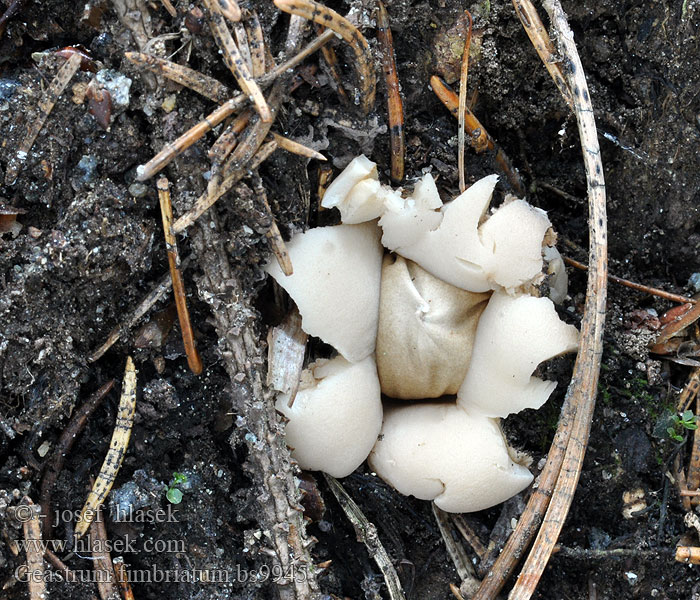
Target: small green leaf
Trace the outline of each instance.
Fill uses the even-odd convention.
[[[174,504],[178,504],[182,501],[183,497],[182,491],[176,488],[169,488],[167,492],[166,497],[170,503]]]

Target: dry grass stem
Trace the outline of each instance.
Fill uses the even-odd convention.
[[[144,165],[137,167],[137,180],[142,182],[155,175],[166,166],[172,160],[203,137],[207,133],[227,118],[242,108],[248,100],[243,93],[238,95],[224,103],[198,123],[174,141],[165,145],[161,151]]]
[[[513,4],[517,14],[531,42],[570,109],[574,111],[574,105],[570,89],[563,72],[561,66],[556,57],[556,52],[547,32],[533,4],[528,0],[513,0]]]
[[[279,148],[294,154],[308,158],[323,161],[327,160],[325,156],[319,152],[300,143],[273,132],[270,136],[276,141]]]
[[[468,67],[472,33],[472,18],[469,11],[465,11],[468,22],[467,34],[464,47],[461,66],[458,112],[458,165],[459,185],[460,193],[464,192],[466,188],[465,177],[464,151],[465,147],[465,120],[467,104]]]
[[[452,526],[450,515],[441,510],[433,503],[431,503],[433,512],[448,553],[453,562],[458,575],[461,581],[461,587],[464,586],[468,589],[477,589],[480,582],[477,577],[469,557],[463,547],[454,537],[452,533]]]
[[[98,508],[104,501],[112,487],[125,456],[131,434],[135,412],[137,379],[135,367],[131,357],[127,357],[125,372],[116,422],[109,449],[99,473],[83,507],[75,529],[75,540],[81,538],[87,531],[90,525],[96,516]]]
[[[122,600],[134,600],[134,596],[128,577],[128,573],[125,567],[123,557],[120,556],[113,559],[113,565]]]
[[[377,15],[377,39],[382,60],[383,69],[387,92],[387,105],[390,135],[391,153],[391,178],[394,184],[399,184],[403,181],[404,175],[405,150],[404,129],[404,114],[396,63],[389,17],[383,3],[379,0]]]
[[[695,299],[690,298],[655,288],[638,283],[608,274],[608,280],[633,289],[678,303],[696,303]],[[587,265],[573,259],[567,257],[563,257],[564,261],[571,266],[581,270],[588,271]]]
[[[528,600],[534,592],[565,521],[579,480],[590,431],[600,369],[607,289],[607,231],[605,186],[594,115],[584,71],[565,15],[558,0],[549,0],[545,4],[560,45],[560,49],[567,62],[567,75],[573,98],[587,179],[589,206],[589,273],[584,312],[581,327],[580,347],[567,394],[575,410],[571,426],[571,434],[557,482],[552,493],[552,499],[532,549],[509,597],[512,600]]]
[[[177,11],[173,5],[172,4],[170,0],[161,0],[161,2],[165,8],[168,12],[173,18],[177,16]]]
[[[398,575],[388,554],[380,541],[374,524],[370,523],[359,507],[335,478],[324,473],[325,478],[330,488],[356,532],[357,539],[365,544],[371,557],[375,560],[384,577],[391,600],[406,600]]]
[[[329,29],[319,35],[299,52],[282,64],[269,71],[258,79],[259,84],[264,87],[282,75],[290,71],[310,55],[321,48],[335,37],[335,32]]]
[[[357,28],[347,19],[336,12],[312,0],[275,0],[275,5],[282,11],[305,18],[334,31],[346,41],[355,54],[355,66],[357,70],[359,82],[359,100],[362,111],[366,114],[372,110],[374,104],[376,89],[376,81],[371,54],[367,41]]]
[[[242,17],[242,13],[240,8],[236,0],[217,0],[219,9],[223,15],[232,22],[238,22]]]
[[[462,514],[453,514],[452,519],[458,530],[473,550],[476,555],[481,559],[487,554],[487,549],[483,544],[479,537],[468,524]]]
[[[29,600],[44,600],[48,598],[47,579],[43,576],[45,571],[45,564],[41,547],[42,535],[40,517],[40,509],[28,496],[23,496],[22,505],[28,509],[23,512],[23,532],[26,545],[26,556],[27,560],[26,567],[28,576],[26,580],[28,584]]]
[[[211,147],[208,152],[208,156],[214,165],[221,165],[230,153],[235,147],[238,142],[238,135],[245,129],[254,113],[250,108],[243,112],[232,121]]]
[[[238,49],[224,20],[219,0],[203,0],[209,12],[209,22],[214,38],[222,53],[224,62],[234,76],[245,95],[251,98],[261,119],[265,122],[270,122],[273,118],[269,107],[263,96],[261,89],[253,78],[246,64],[245,60]]]
[[[494,141],[473,113],[465,105],[464,114],[466,131],[469,133],[471,145],[477,153],[489,151],[499,171],[503,174],[516,195],[523,198],[525,194],[525,188],[520,176],[503,150]],[[430,80],[431,87],[436,95],[455,118],[459,119],[459,96],[452,90],[437,76],[432,76]]]
[[[172,283],[173,292],[185,350],[190,370],[196,375],[200,375],[203,369],[202,362],[195,343],[186,298],[184,284],[180,269],[180,262],[176,239],[172,229],[173,219],[172,207],[168,181],[165,177],[158,179],[157,188],[163,225],[164,234]]]
[[[20,143],[16,154],[12,156],[7,166],[5,177],[5,184],[10,185],[14,184],[21,168],[39,133],[43,127],[56,102],[70,81],[79,69],[82,59],[79,52],[71,56],[61,67],[38,103],[37,113],[29,123],[25,136]]]
[[[254,183],[254,191],[259,201],[263,206],[271,220],[271,224],[270,228],[266,234],[271,249],[282,271],[287,276],[293,275],[293,267],[286,244],[282,237],[268,202],[266,192],[262,181],[258,175],[255,175],[253,179]]]
[[[257,168],[276,150],[277,146],[276,142],[272,141],[263,145],[247,167],[235,171],[224,179],[213,194],[206,192],[197,199],[193,208],[179,218],[173,225],[173,232],[177,234],[188,228],[224,194],[228,191],[249,172]]]
[[[258,15],[255,11],[251,11],[244,23],[247,34],[248,41],[251,57],[252,69],[251,69],[253,77],[257,79],[263,75],[266,71],[265,46],[263,31]]]
[[[236,44],[243,59],[252,77],[254,78],[251,52],[248,41],[248,35],[244,25],[242,22],[234,22],[232,26],[236,41]]]
[[[98,590],[101,600],[119,600],[120,596],[117,586],[117,580],[109,551],[110,545],[107,535],[101,509],[98,505],[96,518],[92,523],[90,527],[91,544],[90,545],[92,555],[93,567]]]
[[[335,90],[344,106],[351,106],[352,104],[343,84],[343,77],[341,74],[337,55],[332,45],[324,45],[320,50],[326,66],[327,71],[331,78],[329,82],[331,86]],[[320,39],[323,34],[332,33],[334,38],[336,34],[331,29],[327,29],[316,23],[316,31]]]
[[[108,336],[106,341],[98,348],[91,353],[87,358],[88,362],[94,362],[100,358],[123,336],[140,321],[143,316],[160,300],[168,293],[172,285],[170,273],[167,273],[161,277],[153,288],[127,317],[124,321],[115,327]],[[182,261],[180,268],[182,273],[192,260],[188,257]]]
[[[138,52],[126,52],[125,57],[135,65],[145,68],[154,73],[162,75],[167,78],[194,91],[202,96],[220,104],[226,101],[234,95],[231,89],[215,79],[190,68],[168,60]]]

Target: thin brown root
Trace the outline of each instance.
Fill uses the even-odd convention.
[[[609,274],[607,279],[621,285],[675,302],[680,303],[696,303],[695,299],[690,298],[634,282]],[[567,257],[563,257],[564,261],[571,266],[584,271],[588,270],[587,265],[573,259]]]
[[[462,59],[460,78],[460,85],[458,111],[458,168],[460,193],[464,192],[466,188],[465,177],[465,159],[464,155],[465,141],[465,119],[467,107],[466,101],[467,97],[468,74],[469,56],[471,44],[472,30],[472,17],[470,11],[465,11],[468,21],[468,26],[466,39]]]
[[[224,194],[246,175],[249,170],[253,170],[259,167],[274,151],[278,147],[275,141],[264,144],[253,158],[250,164],[243,168],[236,170],[223,180],[216,190],[211,196],[207,191],[199,197],[190,211],[180,217],[173,225],[173,232],[177,234],[188,228]]]
[[[113,565],[122,600],[134,600],[133,592],[129,581],[128,574],[125,567],[123,557],[120,556],[113,559]]]
[[[252,77],[244,59],[234,41],[223,17],[221,3],[217,0],[203,0],[209,12],[209,18],[210,26],[216,42],[222,53],[224,61],[246,96],[251,97],[258,113],[263,122],[271,122],[273,118],[272,114],[259,86]]]
[[[319,152],[300,143],[273,132],[271,135],[276,142],[279,148],[300,156],[325,161],[327,160],[325,156]]]
[[[389,17],[383,3],[379,0],[377,16],[377,39],[382,60],[383,69],[387,92],[387,105],[390,133],[391,157],[391,178],[393,183],[397,185],[403,181],[404,176],[405,150],[404,127],[404,114],[396,63]]]
[[[43,127],[57,100],[61,95],[67,85],[79,69],[82,59],[79,52],[71,56],[61,67],[38,103],[38,112],[28,126],[26,134],[19,146],[15,155],[11,156],[5,175],[5,184],[10,185],[14,184],[21,168],[39,133]]]
[[[134,64],[147,69],[152,72],[163,76],[219,104],[223,103],[234,95],[232,90],[215,79],[193,69],[165,59],[138,52],[125,52],[125,58]]]
[[[176,239],[172,229],[173,217],[171,200],[168,180],[163,176],[157,183],[157,187],[161,211],[165,240],[175,301],[185,350],[190,370],[196,375],[200,375],[203,368],[201,359],[196,347],[187,304],[184,284],[180,269],[180,262]]]
[[[330,488],[356,532],[357,539],[365,544],[371,557],[375,560],[384,577],[391,600],[405,600],[405,596],[395,568],[388,554],[380,541],[374,524],[370,523],[359,507],[335,478],[324,473],[325,478]]]
[[[376,81],[371,54],[367,41],[357,28],[347,19],[336,12],[312,0],[275,0],[275,5],[282,11],[313,21],[334,31],[348,43],[353,51],[356,59],[354,63],[358,73],[358,82],[360,94],[360,105],[362,110],[366,115],[373,109],[376,90]]]
[[[98,590],[101,600],[113,600],[120,597],[117,587],[117,579],[112,562],[109,550],[110,546],[102,516],[102,510],[98,505],[96,517],[90,527],[91,542],[90,546],[92,555],[93,567]]]
[[[78,410],[76,410],[52,450],[52,454],[46,464],[40,488],[40,502],[43,524],[43,534],[45,539],[50,539],[52,535],[53,515],[51,504],[51,497],[55,483],[63,467],[66,457],[86,424],[90,416],[100,405],[112,388],[116,380],[112,379],[102,386],[88,398]]]

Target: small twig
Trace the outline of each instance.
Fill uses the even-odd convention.
[[[692,564],[700,564],[700,547],[678,546],[675,552],[675,560],[679,562],[687,563]]]
[[[247,34],[249,47],[251,55],[252,69],[252,75],[256,79],[264,75],[266,69],[265,58],[265,45],[263,31],[257,12],[253,10],[249,14],[244,23]]]
[[[360,106],[365,114],[369,113],[373,108],[376,90],[376,76],[374,72],[371,54],[368,43],[362,34],[349,20],[323,5],[311,0],[274,0],[275,5],[281,10],[288,13],[300,16],[333,30],[349,44],[355,55],[354,65],[358,73],[358,82],[360,94]]]
[[[349,106],[353,105],[343,85],[343,78],[341,74],[337,55],[332,45],[325,45],[320,48],[321,54],[325,62],[327,70],[331,77],[330,82],[331,86],[335,90],[344,106]],[[325,33],[332,32],[335,37],[335,34],[332,30],[324,28],[320,25],[316,24],[316,31],[320,38]]]
[[[130,584],[127,571],[126,570],[123,557],[119,556],[112,559],[113,566],[121,594],[122,600],[134,600],[134,596]]]
[[[222,53],[224,61],[246,96],[251,97],[258,113],[263,122],[271,122],[273,118],[272,114],[259,86],[252,77],[243,57],[238,49],[224,20],[221,3],[217,0],[203,0],[209,12],[209,22],[214,38]]]
[[[261,179],[258,175],[254,175],[253,180],[254,185],[253,188],[256,196],[264,208],[271,220],[271,224],[270,228],[266,234],[271,249],[282,271],[287,276],[293,275],[293,267],[289,253],[285,243],[282,237],[267,199],[267,195]]]
[[[41,548],[42,536],[40,520],[40,509],[28,496],[24,496],[21,503],[29,509],[23,514],[23,531],[26,544],[27,568],[27,580],[30,600],[45,600],[48,596],[46,585],[47,580],[44,576],[45,567],[43,553]]]
[[[20,143],[16,154],[12,156],[7,167],[5,178],[5,185],[14,185],[22,165],[26,159],[40,131],[43,127],[56,102],[61,95],[67,85],[79,69],[82,58],[77,52],[71,56],[61,67],[42,97],[38,104],[38,112],[27,128],[26,135]]]
[[[465,126],[470,136],[470,142],[477,153],[489,151],[498,169],[503,173],[514,192],[520,197],[525,196],[525,188],[520,176],[501,147],[496,144],[485,128],[471,111],[465,106],[464,114]],[[435,94],[454,117],[459,119],[459,96],[452,90],[437,76],[431,76],[430,84]]]
[[[166,247],[175,302],[179,320],[183,342],[190,370],[196,375],[200,375],[203,367],[201,359],[196,347],[187,304],[184,284],[180,269],[180,262],[176,239],[172,229],[173,217],[168,178],[162,177],[157,181],[157,187],[162,218]]]
[[[461,534],[481,561],[487,553],[487,549],[483,544],[479,537],[468,524],[462,514],[453,514],[452,519],[455,525]]]
[[[510,595],[511,600],[527,600],[532,596],[565,521],[578,483],[589,436],[600,370],[607,290],[607,235],[606,230],[605,185],[593,109],[583,68],[565,15],[558,0],[548,0],[545,5],[554,29],[558,34],[561,50],[569,66],[569,86],[573,91],[575,111],[586,173],[589,203],[589,273],[581,335],[580,347],[567,394],[572,400],[575,411],[569,441],[561,470],[552,494],[552,499],[532,549]]]
[[[655,345],[650,348],[652,352],[656,352],[663,353],[663,344],[684,330],[700,318],[700,303],[697,303],[697,297],[692,299],[696,301],[688,310],[684,312],[677,318],[668,323],[661,328],[654,343]]]
[[[276,141],[278,148],[282,149],[294,154],[308,158],[317,159],[317,160],[326,161],[327,159],[324,155],[319,152],[300,143],[273,132],[270,136]]]
[[[272,141],[263,145],[251,161],[249,165],[236,171],[224,179],[213,194],[206,192],[197,199],[193,208],[179,218],[173,225],[173,232],[177,234],[188,228],[224,194],[229,190],[249,172],[259,167],[275,150],[277,146],[276,142]]]
[[[240,8],[236,0],[217,0],[221,13],[228,19],[233,22],[237,22],[242,18],[242,13]]]
[[[531,42],[570,109],[574,112],[574,105],[570,87],[565,78],[560,63],[555,56],[555,49],[543,24],[535,8],[529,0],[513,0],[513,4],[517,14]]]
[[[183,134],[173,142],[167,143],[159,153],[145,164],[137,167],[137,180],[143,182],[156,174],[166,166],[173,159],[195,143],[216,126],[244,106],[248,99],[244,94],[238,94],[223,104]]]
[[[325,478],[330,488],[356,532],[357,539],[365,544],[370,555],[375,561],[383,574],[391,600],[405,600],[405,596],[397,573],[389,556],[380,541],[374,524],[370,523],[359,507],[335,478],[324,473]]]
[[[282,75],[290,71],[307,57],[322,47],[335,37],[335,32],[329,29],[318,36],[298,53],[280,65],[276,67],[258,79],[259,84],[263,87],[267,85]]]
[[[251,109],[247,109],[239,115],[228,125],[224,131],[214,143],[208,152],[208,156],[214,165],[221,165],[230,153],[235,147],[238,142],[237,136],[245,129],[254,113]]]
[[[153,288],[127,317],[122,323],[118,325],[112,330],[103,344],[88,356],[88,362],[95,362],[100,358],[130,329],[135,326],[146,313],[160,300],[168,293],[172,286],[172,282],[169,271],[161,277]],[[180,267],[182,273],[192,260],[188,257],[181,262]]]
[[[232,90],[215,79],[193,69],[165,59],[138,52],[125,52],[125,58],[136,65],[147,69],[154,73],[162,75],[170,80],[182,85],[215,102],[221,104],[233,96]]]
[[[177,11],[173,5],[172,4],[170,0],[161,0],[161,2],[170,15],[174,18],[177,17]]]
[[[434,515],[436,519],[440,532],[448,553],[454,564],[463,586],[466,582],[466,588],[470,590],[474,590],[478,588],[480,582],[477,577],[469,557],[461,544],[456,541],[452,535],[451,526],[449,515],[440,509],[433,503],[431,503]]]
[[[460,193],[464,192],[466,188],[465,177],[465,159],[464,155],[465,141],[465,115],[467,107],[466,100],[467,96],[468,74],[469,57],[471,44],[472,30],[472,17],[470,11],[465,11],[468,21],[467,34],[463,52],[460,76],[460,83],[458,113],[458,163],[459,185]]]
[[[109,550],[110,546],[102,516],[102,511],[100,506],[98,505],[95,519],[92,523],[90,527],[91,544],[90,545],[93,562],[93,568],[95,575],[98,590],[101,600],[119,600],[120,595],[115,584],[117,579],[113,566]]]
[[[43,528],[43,535],[48,540],[51,536],[53,513],[51,509],[51,495],[57,479],[62,469],[68,454],[92,414],[111,390],[116,380],[112,379],[102,386],[87,399],[73,415],[53,448],[52,453],[46,464],[40,488],[40,505],[42,510]]]
[[[78,576],[76,572],[71,569],[57,556],[48,548],[44,548],[44,557],[54,568],[60,572],[64,580],[65,581],[71,583],[78,581]]]
[[[608,280],[633,289],[666,299],[674,302],[683,303],[696,303],[695,299],[690,298],[641,284],[609,274],[608,275]],[[584,271],[588,270],[587,265],[573,259],[567,257],[563,257],[564,261],[571,266]]]
[[[387,91],[387,105],[390,133],[391,157],[391,178],[394,184],[399,185],[404,177],[405,148],[404,133],[404,116],[403,107],[393,45],[393,41],[388,14],[382,2],[378,0],[377,23],[377,39],[382,60],[383,69]]]
[[[673,553],[673,549],[669,548],[640,549],[634,548],[624,548],[602,549],[599,550],[556,545],[553,550],[553,554],[562,557],[571,558],[577,560],[607,560],[631,557],[652,557],[662,555],[668,555]]]
[[[116,422],[109,448],[101,469],[84,505],[75,529],[75,541],[83,536],[96,516],[96,511],[103,502],[111,489],[125,456],[131,434],[133,424],[136,400],[136,387],[137,383],[136,372],[132,358],[127,356],[126,366]]]

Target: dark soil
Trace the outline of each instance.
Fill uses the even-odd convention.
[[[135,582],[135,598],[273,598],[275,593],[256,516],[256,489],[243,468],[248,447],[231,411],[232,389],[207,303],[197,293],[202,271],[186,236],[180,240],[180,254],[193,257],[185,278],[196,336],[205,367],[199,378],[188,371],[179,329],[155,325],[155,339],[136,345],[142,321],[96,363],[86,358],[168,270],[155,186],[135,184],[135,168],[213,109],[212,103],[181,87],[143,74],[122,57],[136,46],[108,2],[29,1],[0,38],[0,182],[46,87],[64,60],[51,54],[35,61],[31,54],[82,43],[96,60],[132,79],[128,106],[114,111],[108,132],[97,124],[75,86],[92,80],[90,71],[80,71],[54,106],[15,183],[0,188],[0,202],[20,209],[21,231],[0,236],[0,426],[0,590],[1,598],[28,598],[27,586],[14,578],[25,556],[12,551],[23,530],[7,513],[26,493],[37,502],[46,445],[55,443],[76,407],[108,379],[121,380],[127,354],[134,355],[139,373],[139,395],[134,432],[105,517],[109,540],[126,544],[121,553],[131,569],[174,573],[194,569],[229,572],[230,582]],[[611,273],[657,287],[691,295],[688,277],[700,269],[700,171],[696,154],[700,135],[700,55],[698,2],[564,1],[587,75],[596,114],[607,183]],[[649,356],[646,345],[653,335],[630,321],[637,309],[667,310],[672,304],[613,284],[611,288],[600,393],[581,482],[560,539],[563,549],[553,557],[536,594],[543,599],[636,598],[683,599],[699,594],[697,568],[673,561],[676,544],[698,545],[697,533],[688,527],[672,474],[675,455],[685,460],[690,447],[668,439],[667,422],[692,368]],[[532,203],[548,210],[568,256],[586,262],[586,189],[576,125],[521,28],[510,3],[484,2],[469,7],[474,17],[475,45],[468,86],[479,93],[473,110],[521,171]],[[427,86],[432,73],[454,80],[454,33],[465,6],[453,0],[419,1],[387,1],[405,102],[408,181],[431,168],[445,197],[457,191],[456,124]],[[428,503],[400,496],[363,467],[342,482],[373,524],[397,567],[409,599],[450,598],[449,583],[460,584]],[[315,65],[286,103],[275,129],[324,151],[336,173],[361,151],[376,161],[388,181],[389,141],[383,84],[379,85],[375,112],[366,118],[341,104],[317,55],[304,64]],[[310,513],[316,563],[333,560],[320,580],[324,592],[342,598],[387,598],[381,574],[321,479],[317,487],[326,504],[325,513]],[[69,538],[73,520],[108,449],[116,416],[119,382],[90,420],[69,454],[52,496],[57,541]],[[241,188],[215,205],[227,233],[223,243],[242,286],[265,316],[273,298],[260,267],[268,255],[265,215],[252,196]],[[317,211],[318,164],[278,151],[259,170],[283,235],[336,218]],[[172,18],[159,2],[150,3],[151,37],[174,33],[152,49],[185,63],[234,87],[207,29],[183,26],[191,4],[177,1],[178,17]],[[561,359],[547,369],[561,384],[546,408],[509,419],[505,427],[514,443],[534,456],[534,467],[546,453],[555,428],[572,361]],[[182,214],[205,188],[211,134],[167,167],[176,214]],[[280,52],[287,21],[266,2],[255,2],[274,56]],[[562,316],[575,324],[580,320],[586,275],[574,272]],[[51,598],[94,598],[94,584],[49,583]],[[468,517],[485,542],[502,509],[497,507]],[[471,182],[494,169],[488,158],[467,152],[467,173]],[[623,517],[623,493],[641,489],[646,510]],[[170,505],[165,493],[176,473],[184,474],[182,503]],[[165,510],[168,518],[120,519],[117,510]],[[82,553],[67,560],[72,569],[90,571],[92,563]],[[261,346],[272,318],[259,316]],[[500,544],[509,531],[497,528],[494,541]],[[164,300],[145,319],[168,308]],[[374,28],[364,29],[374,47]],[[175,99],[171,113],[161,106]],[[344,14],[349,6],[333,3]]]

